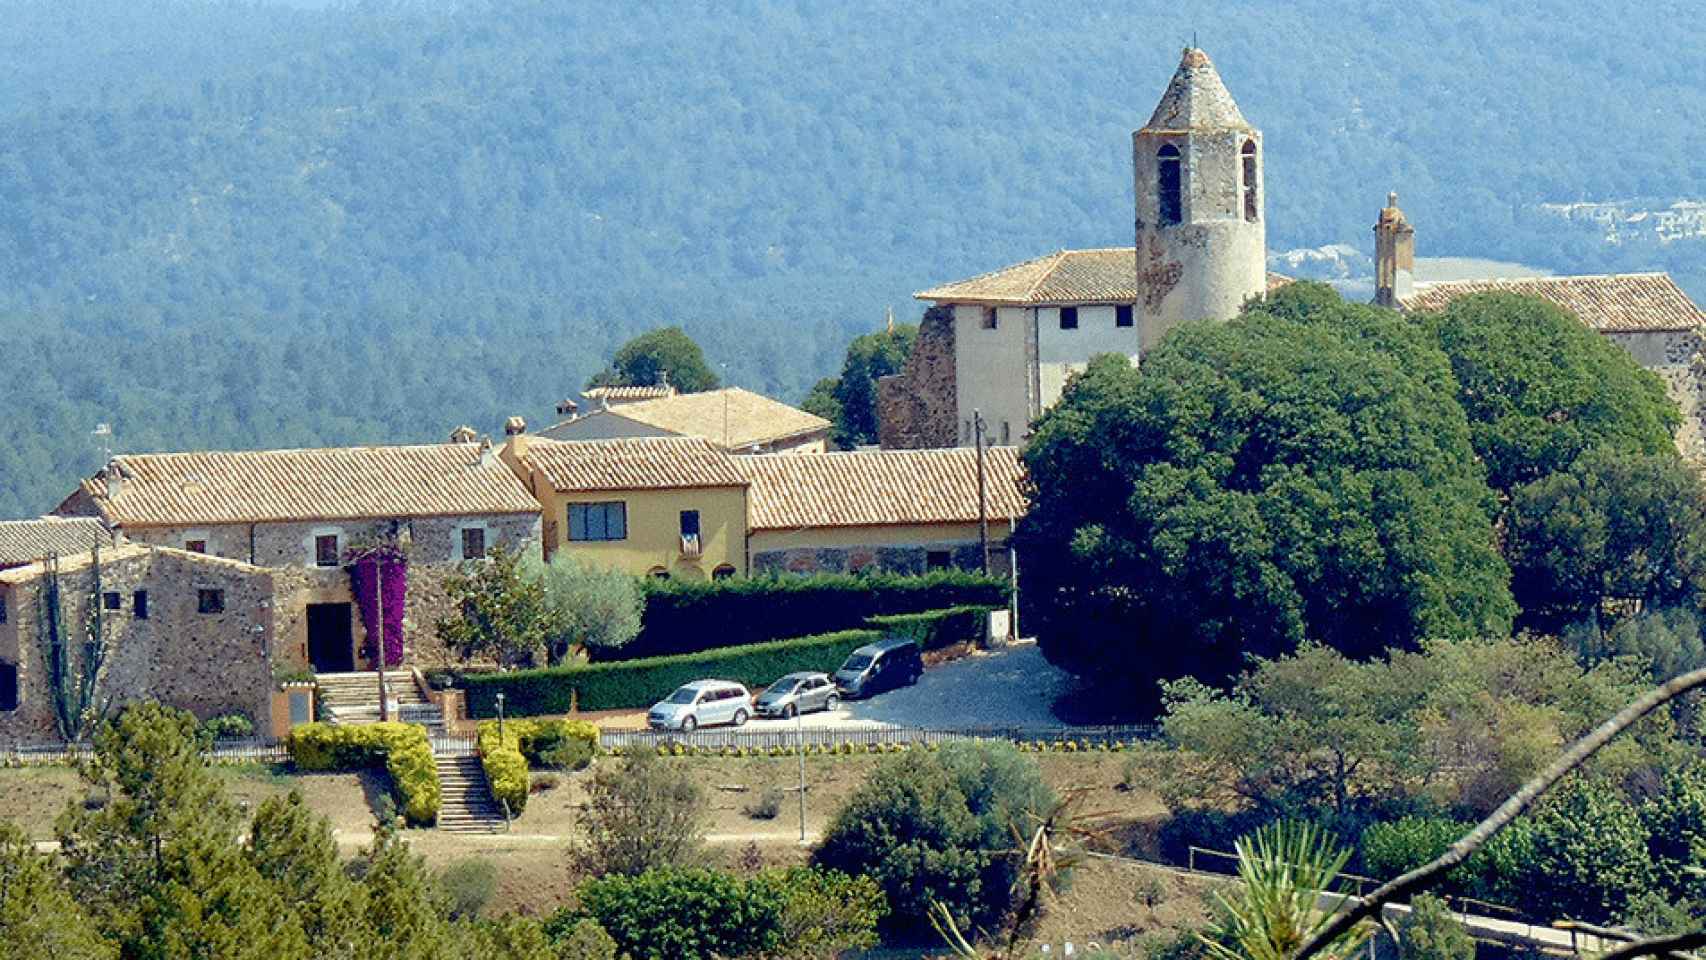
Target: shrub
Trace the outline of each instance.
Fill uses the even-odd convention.
[[[594,919],[564,909],[544,923],[544,932],[552,943],[558,960],[617,960],[619,947],[616,942]]]
[[[1403,960],[1474,960],[1476,953],[1475,941],[1450,912],[1444,901],[1434,896],[1420,895],[1411,902],[1411,911],[1399,920],[1397,925],[1399,957]]]
[[[1362,835],[1360,845],[1362,868],[1371,876],[1383,880],[1395,878],[1438,857],[1459,837],[1468,831],[1472,825],[1441,817],[1412,816],[1372,825]],[[1465,888],[1459,883],[1452,888],[1460,892]],[[1453,876],[1458,881],[1464,880],[1462,876]]]
[[[504,721],[503,742],[499,743],[499,724],[495,721],[483,721],[478,726],[477,747],[494,799],[507,803],[512,815],[521,813],[525,808],[530,789],[529,761],[539,761],[543,754],[569,750],[584,754],[588,762],[596,750],[599,734],[596,727],[584,721],[557,719],[518,719]]]
[[[447,903],[449,915],[454,919],[470,919],[476,917],[495,895],[497,884],[497,868],[491,861],[483,858],[468,858],[455,861],[443,870],[438,879]]]
[[[210,741],[225,739],[243,739],[253,737],[255,732],[254,722],[245,714],[239,713],[228,713],[215,716],[203,721],[200,728],[203,737]]]
[[[506,695],[506,713],[519,716],[568,712],[573,704],[586,711],[650,706],[686,682],[712,676],[760,687],[787,673],[798,671],[833,671],[855,648],[882,638],[881,632],[871,630],[850,631],[723,649],[692,655],[468,676],[464,681],[472,716],[495,717],[495,695],[501,691]]]
[[[441,801],[441,792],[432,750],[424,728],[408,724],[390,722],[360,725],[302,724],[292,730],[288,743],[293,762],[299,770],[310,772],[364,769],[383,764],[401,801],[403,815],[410,823],[421,825],[430,824],[436,820]]]
[[[889,636],[901,636],[911,638],[924,650],[933,650],[966,642],[977,643],[985,637],[989,612],[998,608],[986,605],[964,605],[939,610],[872,617],[868,622],[872,627],[882,630]]]
[[[992,925],[1008,908],[1018,860],[1013,830],[1023,828],[1054,805],[1054,797],[1034,763],[1005,743],[964,742],[948,744],[935,753],[909,752],[887,759],[836,814],[815,859],[819,865],[875,880],[886,892],[896,925],[925,926],[931,902],[941,902],[963,927]]]
[[[869,948],[877,943],[877,926],[888,912],[887,899],[877,882],[868,876],[851,877],[841,872],[804,867],[763,871],[752,883],[780,898],[779,943],[771,955],[779,960],[816,960],[841,956],[844,952]]]
[[[591,764],[596,749],[593,742],[581,739],[567,739],[540,753],[539,757],[542,765],[560,770],[579,771]]]
[[[611,875],[588,881],[578,889],[581,905],[615,941],[619,949],[633,957],[667,957],[676,960],[700,960],[761,954],[778,944],[783,900],[771,886],[744,882],[735,877],[708,869],[653,869],[637,876]]]
[[[783,796],[779,789],[772,787],[766,787],[755,800],[744,807],[744,813],[749,817],[754,819],[767,820],[775,819],[780,812]]]
[[[601,659],[652,657],[697,652],[711,648],[762,643],[794,636],[850,630],[861,626],[873,616],[910,613],[967,605],[999,607],[1007,604],[1009,587],[1005,580],[959,571],[934,571],[921,576],[826,574],[807,576],[760,577],[699,583],[675,580],[645,580],[645,609],[641,634],[619,651],[593,651]]]
[[[591,875],[614,874],[637,875],[651,869],[684,866],[697,856],[702,838],[704,811],[702,792],[691,776],[678,766],[661,761],[647,751],[636,751],[617,765],[600,765],[592,779],[580,823],[585,838],[573,852],[583,870]],[[612,929],[611,933],[621,942],[622,936]]]

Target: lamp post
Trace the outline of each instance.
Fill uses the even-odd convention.
[[[799,827],[800,831],[799,840],[800,845],[804,846],[807,842],[806,827],[806,789],[804,755],[803,718],[803,713],[796,708],[795,713],[798,753],[798,765]]]
[[[496,695],[496,703],[498,716],[499,744],[502,745],[504,741],[504,705],[505,697],[504,692],[500,691]]]

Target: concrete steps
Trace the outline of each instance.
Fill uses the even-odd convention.
[[[502,806],[492,796],[478,755],[464,755],[439,755],[435,757],[442,799],[438,822],[439,829],[454,833],[502,833],[507,827]]]
[[[319,696],[331,723],[362,724],[379,722],[381,718],[377,677],[371,672],[325,673],[315,675]],[[387,693],[398,706],[399,717],[391,718],[423,725],[433,734],[444,734],[444,723],[440,711],[429,702],[410,671],[387,671],[385,675]]]

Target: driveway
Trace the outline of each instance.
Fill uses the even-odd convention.
[[[836,712],[808,714],[801,719],[807,728],[846,726],[965,727],[1043,727],[1063,725],[1050,709],[1056,699],[1072,687],[1071,676],[1048,663],[1035,643],[989,652],[982,652],[926,670],[915,685],[883,693],[867,700],[844,702]],[[795,721],[754,719],[745,726],[749,730],[791,729]]]

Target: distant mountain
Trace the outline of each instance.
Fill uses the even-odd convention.
[[[1682,2],[1534,10],[1515,0],[1430,0],[1357,9],[1327,0],[1178,4],[911,2],[508,0],[229,3],[182,0],[0,0],[0,331],[9,415],[0,431],[0,515],[45,510],[102,456],[92,426],[111,422],[117,449],[437,439],[462,421],[490,431],[511,412],[540,421],[630,334],[666,322],[685,325],[732,382],[795,400],[838,363],[848,338],[881,324],[886,306],[916,318],[911,291],[1059,248],[1130,242],[1130,131],[1145,121],[1192,32],[1198,33],[1248,117],[1266,131],[1270,249],[1370,245],[1370,227],[1388,189],[1399,189],[1424,256],[1485,256],[1562,272],[1665,268],[1706,297],[1706,258],[1698,241],[1615,243],[1541,205],[1706,194],[1706,23]]]

